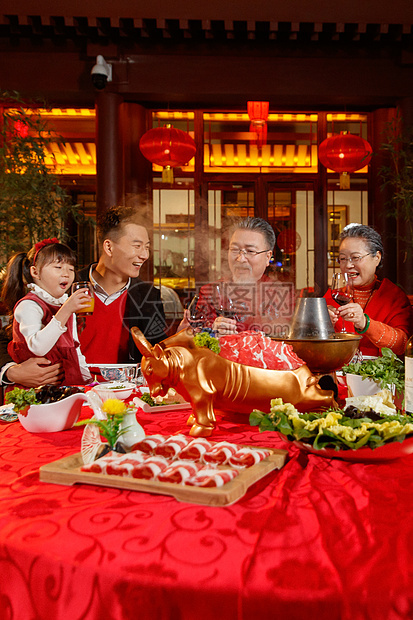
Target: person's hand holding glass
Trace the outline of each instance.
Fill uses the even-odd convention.
[[[212,288],[212,302],[216,315],[217,315],[212,327],[214,331],[217,331],[219,335],[225,335],[237,333],[237,314],[235,305],[231,297],[228,293],[227,286],[223,284],[215,284]]]
[[[85,294],[87,294],[89,298],[89,303],[83,305],[83,307],[79,310],[77,312],[78,315],[89,316],[93,314],[94,308],[94,304],[95,300],[94,297],[94,293],[92,284],[88,281],[76,281],[78,282],[73,282],[72,287],[72,293],[78,290],[84,290]]]
[[[342,334],[346,332],[345,322],[348,320],[354,319],[354,312],[349,304],[353,303],[353,286],[351,278],[348,273],[343,272],[333,273],[331,291],[332,297],[341,308],[337,309],[329,308],[333,324],[341,317],[343,321],[343,325],[341,330]]]
[[[217,316],[213,325],[213,329],[221,335],[233,334],[244,329],[243,324],[248,313],[248,304],[240,298],[238,289],[240,285],[229,283],[217,284],[213,285],[213,293],[212,297],[214,309]]]

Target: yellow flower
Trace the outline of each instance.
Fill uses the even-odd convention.
[[[127,407],[124,402],[118,399],[107,399],[102,406],[102,410],[106,413],[110,415],[114,415],[119,414],[126,412]]]

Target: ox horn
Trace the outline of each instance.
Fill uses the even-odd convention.
[[[131,328],[131,332],[133,340],[136,346],[142,355],[148,357],[153,357],[153,349],[149,341],[145,337],[144,335],[138,327],[135,326]]]

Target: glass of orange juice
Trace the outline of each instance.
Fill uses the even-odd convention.
[[[93,314],[94,308],[94,304],[95,300],[94,297],[94,293],[92,284],[88,281],[79,281],[72,284],[72,293],[77,290],[82,289],[87,289],[90,297],[90,301],[88,305],[85,306],[80,310],[76,313],[84,316],[89,316]]]

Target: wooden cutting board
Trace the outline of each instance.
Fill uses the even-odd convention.
[[[171,495],[180,501],[199,504],[217,506],[229,505],[239,500],[246,492],[250,486],[275,469],[281,469],[285,463],[288,452],[283,450],[264,448],[271,451],[270,455],[259,463],[240,472],[238,476],[220,488],[204,488],[187,486],[180,484],[130,478],[106,474],[100,474],[80,471],[83,464],[81,453],[77,453],[40,467],[40,481],[66,485],[81,483],[125,489],[158,494]]]

